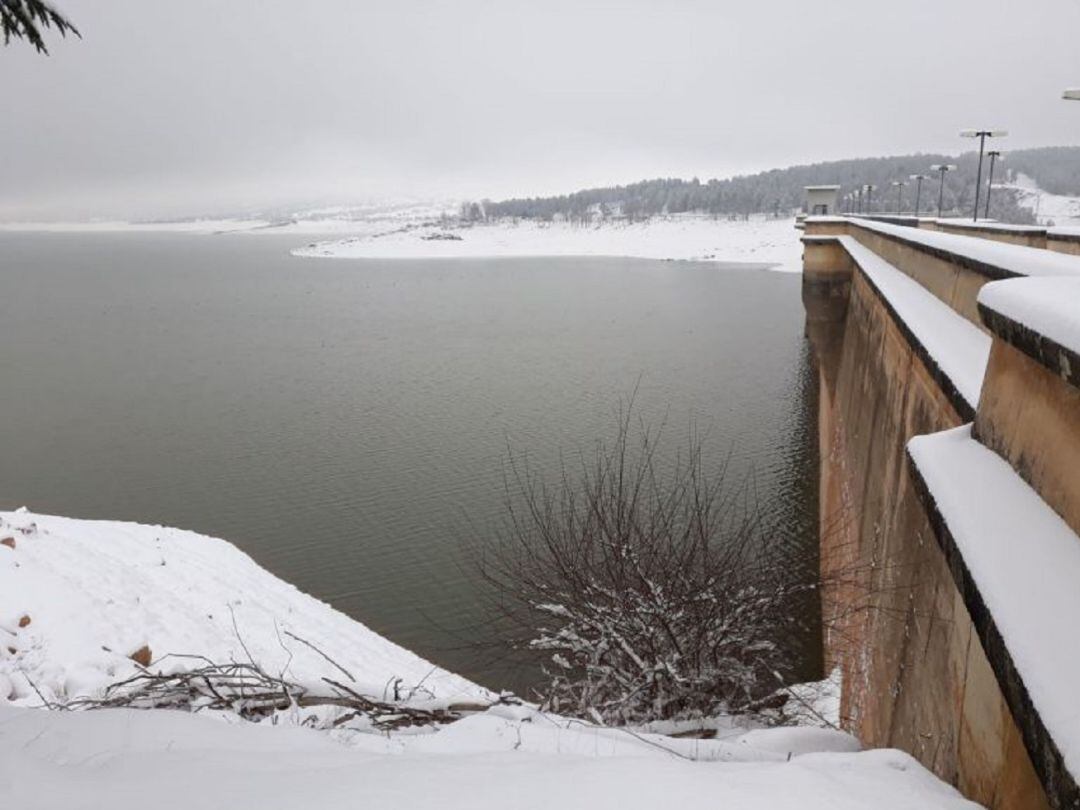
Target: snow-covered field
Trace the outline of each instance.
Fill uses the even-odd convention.
[[[441,698],[490,699],[490,693],[421,659],[273,576],[225,541],[174,529],[115,522],[75,520],[20,512],[0,514],[0,807],[131,810],[181,808],[441,808],[652,808],[670,804],[768,810],[973,808],[908,756],[896,751],[860,751],[853,737],[823,727],[743,730],[730,725],[719,739],[695,740],[601,727],[544,713],[525,705],[499,705],[444,726],[391,734],[353,729],[316,730],[298,708],[280,711],[261,723],[246,722],[229,713],[117,709],[49,712],[36,706],[99,693],[106,686],[139,670],[129,657],[145,645],[153,651],[149,671],[170,671],[186,664],[167,653],[199,654],[218,660],[252,660],[301,684],[347,670],[359,690],[378,695],[397,679]]]
[[[560,256],[613,256],[663,259],[759,263],[773,265],[776,270],[801,272],[801,244],[793,220],[757,217],[746,220],[725,220],[697,215],[655,217],[639,222],[614,221],[601,224],[578,225],[565,222],[505,221],[450,228],[417,226],[361,235],[349,239],[316,243],[293,251],[295,255],[340,258],[426,258]]]

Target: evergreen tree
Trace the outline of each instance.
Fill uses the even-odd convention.
[[[13,39],[27,40],[40,53],[47,54],[48,50],[44,42],[43,33],[44,29],[55,28],[63,37],[70,33],[82,37],[74,25],[56,9],[42,0],[0,0],[0,30],[3,36],[4,45],[8,45]]]

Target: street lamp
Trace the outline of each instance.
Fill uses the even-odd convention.
[[[867,214],[872,214],[872,196],[873,192],[876,188],[876,185],[868,184],[863,187],[867,194],[867,201],[866,210]]]
[[[902,205],[902,190],[906,183],[902,181],[892,181],[891,186],[895,187],[897,191],[897,205],[896,212],[898,216],[901,213]]]
[[[984,218],[989,220],[991,193],[993,186],[993,176],[995,163],[997,159],[1003,159],[1002,153],[996,150],[992,150],[987,153],[990,159],[988,186]]]
[[[961,137],[979,138],[980,143],[977,175],[975,204],[973,214],[973,221],[977,221],[981,187],[981,173],[985,141],[987,137],[1005,137],[1008,133],[1004,130],[976,130],[970,129],[961,131]]]
[[[923,180],[927,180],[931,179],[929,176],[918,174],[909,175],[909,179],[916,181],[917,187],[914,211],[914,217],[918,219],[919,213],[920,202],[921,196],[921,187]]]
[[[950,164],[935,164],[931,166],[931,170],[940,173],[938,218],[942,217],[943,189],[944,179],[947,172],[956,170],[958,166]]]
[[[862,187],[856,188],[857,204],[857,213],[861,215],[862,211],[862,195],[863,191]]]

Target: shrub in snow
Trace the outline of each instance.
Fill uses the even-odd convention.
[[[722,469],[710,477],[703,468],[701,441],[692,434],[687,450],[665,459],[658,450],[658,431],[633,424],[628,407],[620,415],[616,438],[583,460],[579,475],[564,473],[557,487],[547,488],[522,461],[511,458],[508,485],[509,518],[504,529],[477,558],[512,646],[543,657],[545,681],[539,692],[546,709],[615,724],[709,716],[721,712],[752,712],[791,676],[792,658],[785,643],[804,630],[805,606],[815,588],[814,575],[781,558],[746,486],[732,486]]]

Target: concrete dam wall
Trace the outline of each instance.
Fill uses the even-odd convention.
[[[803,298],[819,376],[821,558],[827,666],[843,670],[843,720],[866,744],[903,748],[974,800],[992,808],[1080,807],[1080,416],[1080,257],[1073,255],[1068,234],[1048,245],[1045,235],[999,227],[977,231],[934,221],[889,222],[835,217],[808,219],[805,224]]]

